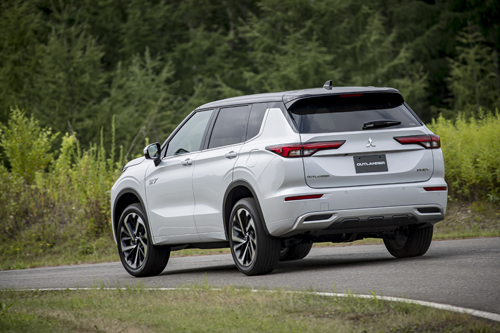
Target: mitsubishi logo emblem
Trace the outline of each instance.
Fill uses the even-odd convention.
[[[373,142],[371,138],[370,139],[369,137],[368,142],[366,145],[367,148],[372,147],[376,147],[376,146]]]

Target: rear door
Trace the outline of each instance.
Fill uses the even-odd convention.
[[[320,188],[416,182],[428,180],[432,176],[433,168],[432,151],[419,144],[402,144],[394,138],[409,137],[430,137],[426,127],[407,109],[400,94],[396,93],[358,93],[354,94],[334,95],[307,98],[297,101],[288,108],[299,129],[302,144],[319,142],[346,141],[339,149],[319,150],[311,156],[303,157],[306,183],[311,187]]]
[[[195,206],[194,217],[197,229],[202,241],[210,241],[225,240],[225,236],[222,218],[222,204],[225,191],[233,179],[233,169],[245,140],[248,120],[251,107],[250,105],[221,108],[219,111],[205,150],[198,155],[194,163],[193,186],[195,198]]]

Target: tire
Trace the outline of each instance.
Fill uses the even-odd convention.
[[[280,239],[267,234],[260,216],[257,204],[253,198],[245,198],[238,201],[233,208],[230,217],[228,225],[228,232],[231,251],[234,261],[238,269],[243,273],[250,276],[270,273],[278,265],[280,250]]]
[[[313,243],[302,243],[288,247],[282,248],[280,252],[280,256],[278,260],[283,261],[297,260],[305,258],[309,253],[312,247]]]
[[[433,225],[430,226],[417,228],[409,226],[405,228],[401,234],[394,240],[390,240],[384,239],[384,243],[390,254],[397,258],[404,258],[408,257],[421,256],[425,254],[430,246],[433,234]]]
[[[170,247],[164,246],[153,246],[152,239],[147,219],[140,204],[131,204],[125,209],[120,218],[117,230],[117,236],[118,250],[122,264],[127,272],[136,277],[154,276],[160,274],[167,265],[170,254]]]

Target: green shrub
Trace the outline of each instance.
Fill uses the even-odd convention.
[[[7,161],[11,168],[10,172],[6,167],[0,165],[0,242],[6,246],[0,246],[0,254],[11,254],[24,249],[28,255],[41,255],[54,246],[68,243],[73,237],[90,245],[102,237],[111,239],[110,203],[109,192],[114,182],[119,175],[119,162],[114,162],[114,151],[107,155],[103,146],[102,133],[100,145],[92,144],[88,150],[81,150],[75,134],[62,137],[61,146],[54,159],[54,154],[49,152],[57,134],[52,134],[50,129],[42,129],[36,120],[26,118],[25,114],[17,109],[13,109],[9,123],[5,126],[0,134],[0,145],[4,150]],[[74,255],[87,254],[95,249],[76,246]],[[114,142],[114,124],[112,134]]]
[[[52,162],[53,156],[50,152],[52,148],[52,144],[58,135],[52,133],[50,128],[42,129],[39,125],[38,121],[31,117],[30,119],[26,118],[25,113],[17,108],[11,109],[11,115],[7,126],[1,125],[2,134],[0,143],[10,164],[13,173],[19,175],[29,183],[33,182],[36,172],[42,171]]]
[[[445,161],[446,177],[452,198],[470,201],[487,199],[494,202],[499,200],[500,192],[500,115],[497,109],[495,114],[488,112],[481,112],[477,118],[465,118],[461,113],[454,122],[441,117],[431,123],[429,128],[441,137],[441,143]]]

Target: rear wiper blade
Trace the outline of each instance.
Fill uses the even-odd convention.
[[[402,123],[400,121],[390,120],[378,120],[376,121],[372,121],[364,123],[362,129],[364,130],[377,128],[394,126],[399,125]]]

